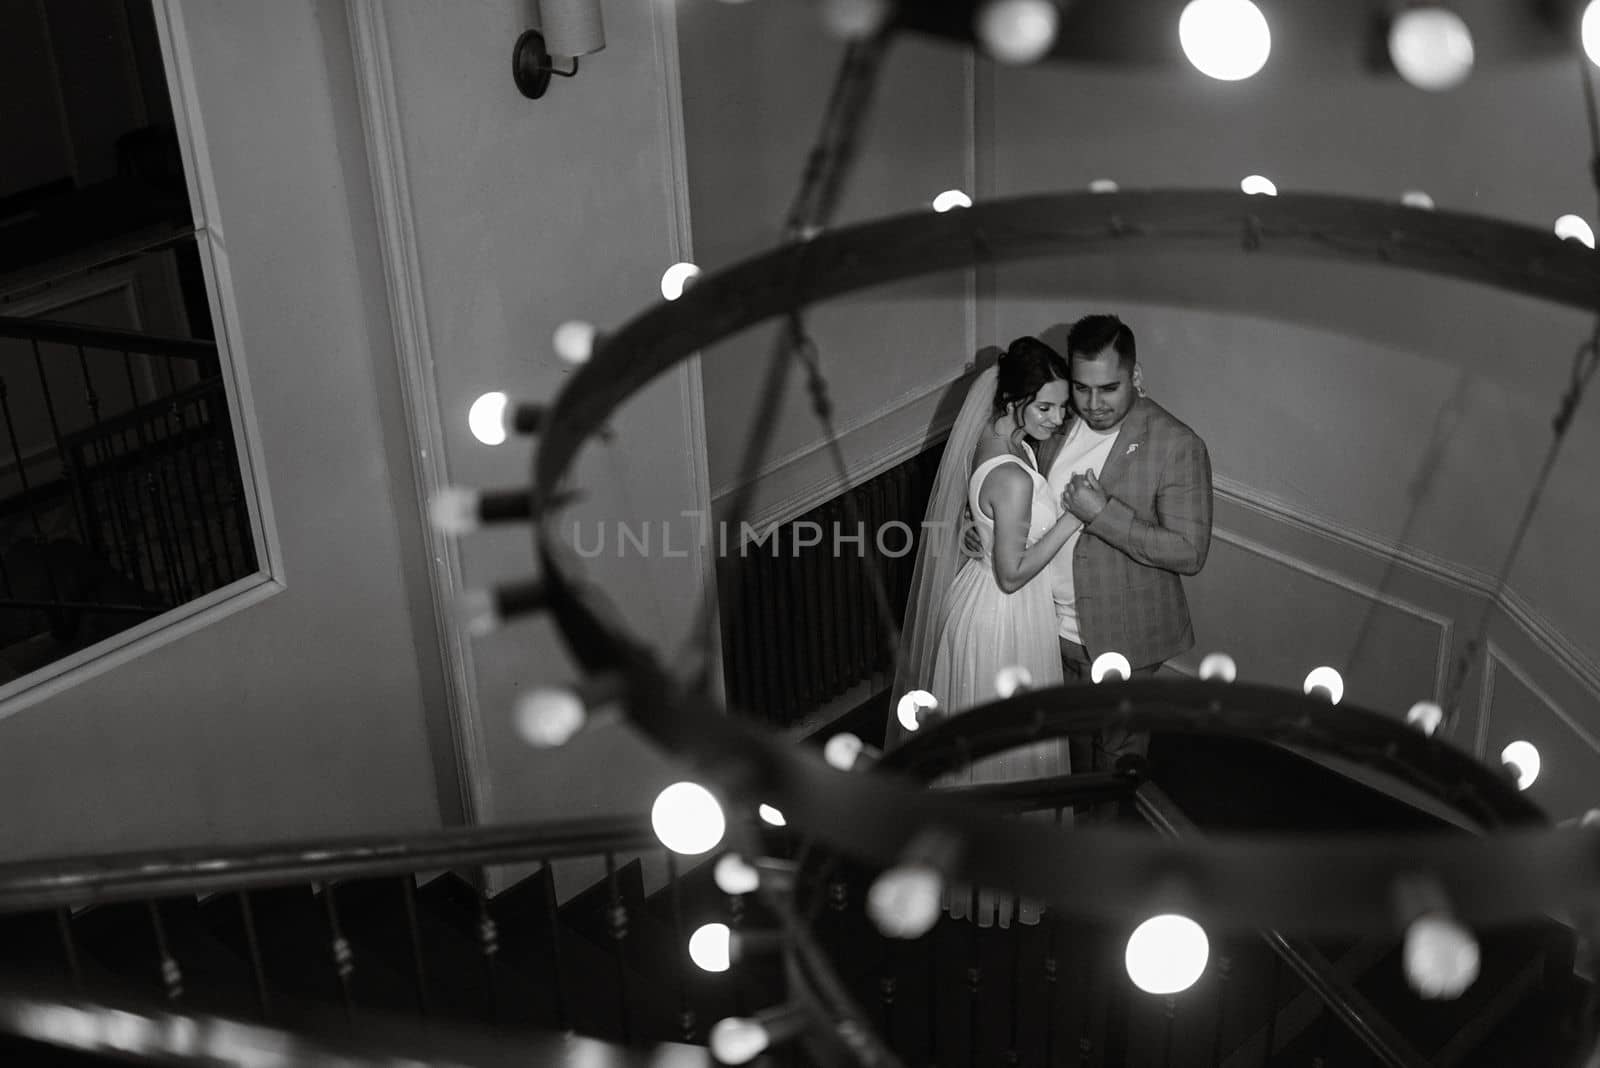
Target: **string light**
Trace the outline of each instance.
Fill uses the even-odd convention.
[[[1123,654],[1112,650],[1098,655],[1091,665],[1090,676],[1093,683],[1125,681],[1131,677],[1131,665]]]
[[[1198,673],[1201,680],[1213,680],[1229,683],[1236,681],[1237,667],[1232,657],[1224,653],[1211,653],[1204,657],[1199,666]]]
[[[525,490],[480,491],[472,487],[443,487],[435,495],[429,505],[430,518],[435,528],[448,535],[461,536],[473,533],[486,523],[525,521],[532,517],[532,496]]]
[[[722,840],[726,827],[726,821],[720,805],[712,794],[701,785],[690,782],[677,782],[663,789],[653,804],[651,814],[652,826],[658,838],[666,848],[683,855],[698,855],[713,849]]]
[[[864,767],[876,762],[882,756],[880,751],[866,745],[857,735],[847,732],[842,732],[831,736],[824,747],[824,759],[831,766],[840,771],[851,771],[859,766]]]
[[[1507,745],[1501,752],[1501,762],[1512,774],[1520,790],[1527,790],[1538,778],[1541,768],[1541,759],[1538,750],[1530,742],[1518,740]]]
[[[1049,52],[1056,39],[1059,28],[1060,13],[1052,0],[988,0],[978,11],[975,18],[975,32],[988,54],[998,62],[1010,65],[1024,65],[1036,62]]]
[[[702,273],[696,264],[685,262],[679,262],[672,265],[663,273],[660,284],[662,296],[669,301],[679,299],[689,284]]]
[[[1209,941],[1203,929],[1193,919],[1177,914],[1162,914],[1143,921],[1129,937],[1124,956],[1126,970],[1133,983],[1145,992],[1158,995],[1172,995],[1188,989],[1201,977],[1209,960]]]
[[[696,929],[690,937],[688,944],[688,950],[691,960],[703,971],[718,973],[728,971],[731,962],[730,941],[730,928],[724,923],[708,923]]]
[[[897,720],[903,729],[913,732],[918,730],[923,724],[937,715],[939,711],[939,702],[929,691],[919,689],[910,691],[903,695],[897,703]]]
[[[472,434],[480,443],[491,446],[501,445],[508,437],[504,422],[504,414],[509,400],[505,392],[493,391],[482,394],[474,400],[468,411],[468,425]]]
[[[1424,735],[1432,737],[1443,721],[1443,709],[1438,703],[1431,701],[1418,701],[1406,713],[1406,723],[1420,730]]]
[[[1582,217],[1574,214],[1567,214],[1559,217],[1554,223],[1554,233],[1559,239],[1576,241],[1591,249],[1595,248],[1595,237],[1592,228]]]
[[[1234,81],[1249,78],[1261,70],[1269,58],[1271,49],[1271,32],[1265,17],[1251,0],[1191,0],[1180,15],[1179,26],[1180,43],[1187,58],[1202,73],[1217,80]]]
[[[1404,206],[1422,210],[1431,211],[1435,209],[1435,204],[1433,199],[1428,193],[1418,190],[1404,192],[1401,198],[1401,202]]]
[[[1253,174],[1242,179],[1240,185],[1241,191],[1248,195],[1254,195],[1277,196],[1277,186],[1269,179],[1261,175]]]
[[[1119,187],[1117,182],[1108,178],[1101,178],[1090,181],[1088,188],[1091,193],[1100,194],[1115,193],[1119,191]]]
[[[1319,696],[1336,706],[1342,698],[1344,691],[1344,684],[1341,674],[1335,669],[1328,666],[1320,666],[1309,672],[1303,683],[1303,693],[1312,696]]]
[[[554,332],[552,340],[554,351],[563,362],[572,365],[584,364],[591,358],[598,335],[598,329],[592,324],[578,319],[561,323]]]
[[[941,192],[933,199],[932,206],[935,212],[944,213],[959,208],[968,208],[972,206],[972,200],[966,193],[958,189],[952,189]]]
[[[775,827],[785,827],[787,822],[783,813],[773,806],[763,803],[758,806],[758,816],[764,822]]]
[[[722,1019],[713,1026],[708,1036],[709,1049],[718,1062],[728,1065],[740,1065],[750,1062],[772,1046],[790,1039],[803,1029],[808,1019],[803,1009],[796,1007],[784,1007],[766,1011],[753,1018],[733,1017]]]
[[[1444,91],[1459,85],[1471,72],[1474,61],[1474,49],[1470,29],[1460,16],[1445,7],[1431,3],[1406,9],[1393,20],[1388,37],[1388,51],[1395,68],[1409,84],[1427,91]]]
[[[1032,687],[1033,680],[1030,672],[1023,665],[1011,665],[1001,669],[996,675],[995,688],[999,698],[1007,699]]]
[[[1600,0],[1590,0],[1583,13],[1580,25],[1580,34],[1583,49],[1589,60],[1596,65],[1600,65]]]
[[[1469,930],[1450,918],[1424,914],[1407,927],[1403,949],[1404,970],[1413,989],[1424,999],[1440,1000],[1457,998],[1476,980],[1480,965],[1479,945]]]

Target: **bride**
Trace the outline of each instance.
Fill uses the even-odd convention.
[[[1058,686],[1063,678],[1049,564],[1081,523],[1057,501],[1038,466],[1034,446],[1058,432],[1070,417],[1068,367],[1061,355],[1036,338],[1015,339],[997,363],[976,378],[949,435],[925,516],[893,693],[896,698],[912,689],[927,689],[949,715],[997,698],[996,679],[1002,668],[1024,668],[1034,687]],[[940,785],[1036,778],[1064,774],[1069,770],[1067,742],[1060,739],[1014,749],[976,762],[970,768],[940,780]],[[979,895],[978,923],[1008,925],[1011,903],[986,890]],[[979,557],[967,557],[961,547],[968,513],[983,547]],[[887,733],[891,746],[905,737],[893,713]],[[968,912],[963,893],[952,904],[952,914],[959,918]],[[1024,901],[1020,922],[1037,922],[1036,911]]]

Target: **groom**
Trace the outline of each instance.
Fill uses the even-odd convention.
[[[1144,394],[1133,331],[1114,315],[1089,315],[1075,322],[1067,335],[1072,406],[1078,417],[1066,432],[1043,443],[1039,460],[1051,486],[1084,525],[1050,563],[1064,673],[1068,682],[1087,681],[1093,658],[1111,650],[1127,656],[1135,677],[1154,675],[1162,663],[1195,644],[1181,575],[1195,575],[1205,563],[1211,536],[1213,501],[1211,468],[1206,446],[1196,433]],[[1082,770],[1109,770],[1120,755],[1145,752],[1149,737],[1142,732],[1106,731],[1090,739],[1073,738],[1073,767]]]

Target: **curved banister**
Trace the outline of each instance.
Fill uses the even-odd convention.
[[[439,830],[387,837],[346,838],[244,846],[145,851],[72,858],[48,858],[0,865],[0,914],[122,901],[137,901],[169,895],[245,890],[300,883],[375,877],[474,865],[518,863],[660,847],[646,815]]]

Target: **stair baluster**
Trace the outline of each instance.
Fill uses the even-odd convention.
[[[167,999],[175,1001],[181,998],[183,993],[183,982],[181,968],[170,952],[164,926],[160,915],[158,903],[153,899],[146,902],[147,912],[151,921],[165,995]]]
[[[497,1024],[500,1018],[497,959],[499,951],[498,928],[489,911],[487,898],[488,872],[487,867],[479,869],[475,889],[478,925],[479,947],[483,959],[488,997],[488,1021]]]
[[[558,1028],[564,1030],[570,1027],[560,947],[560,927],[552,861],[547,857],[542,860],[543,869],[541,873],[544,892],[545,918],[550,941],[551,969],[554,988],[554,1004]]]
[[[74,935],[71,928],[71,913],[69,907],[62,907],[55,910],[57,929],[61,944],[67,976],[72,990],[80,993],[84,987],[82,971]]]
[[[1231,958],[1226,953],[1218,957],[1217,972],[1215,1020],[1212,1041],[1211,1062],[1212,1068],[1219,1068],[1222,1062],[1222,1047],[1232,966]]]
[[[352,989],[354,962],[352,950],[342,931],[337,912],[333,884],[313,884],[313,893],[319,893],[323,903],[330,941],[331,958],[339,984],[341,1001],[347,1022],[354,1022],[354,1003]]]
[[[674,958],[679,1004],[679,1037],[686,1042],[694,1041],[696,1020],[689,997],[686,970],[684,962],[687,944],[676,855],[670,850],[664,850],[665,860],[669,890],[675,949]]]
[[[614,852],[606,851],[605,858],[608,900],[607,917],[608,929],[611,940],[617,980],[619,1025],[622,1041],[629,1044],[633,1041],[631,1016],[628,993],[627,971],[624,950],[624,942],[628,933],[628,914],[621,897]]]
[[[430,1015],[427,991],[427,977],[417,912],[416,892],[417,888],[415,874],[409,873],[400,877],[413,969],[417,1010],[422,1017]]]
[[[265,971],[249,891],[241,890],[238,895],[243,929],[252,972],[252,977],[258,1006],[262,1019],[270,1022],[273,1017],[271,1001],[265,978]]]

